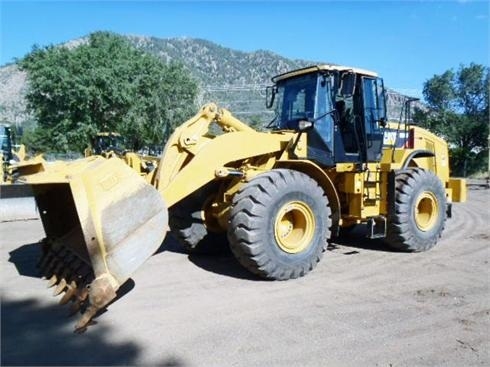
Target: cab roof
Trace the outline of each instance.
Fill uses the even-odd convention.
[[[282,80],[297,76],[320,71],[350,71],[359,74],[373,77],[377,77],[378,75],[377,73],[363,69],[353,67],[337,65],[329,64],[320,64],[290,71],[273,77],[272,80],[275,83]]]
[[[114,136],[118,137],[121,136],[119,133],[115,132],[99,132],[95,135],[100,137],[109,136]]]

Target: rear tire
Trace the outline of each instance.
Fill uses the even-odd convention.
[[[300,277],[312,270],[320,260],[327,246],[327,241],[330,237],[331,219],[331,212],[328,201],[321,187],[310,177],[300,172],[286,169],[276,169],[257,176],[245,185],[233,198],[228,235],[231,250],[239,262],[251,272],[268,279],[283,280]]]
[[[445,190],[439,178],[433,173],[420,168],[414,168],[397,175],[395,182],[395,199],[394,212],[389,215],[387,234],[385,241],[388,245],[396,249],[412,252],[420,252],[428,250],[435,246],[443,231],[446,217],[446,197]]]

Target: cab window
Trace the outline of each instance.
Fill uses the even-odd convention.
[[[363,77],[363,88],[364,112],[366,125],[366,133],[373,133],[380,129],[384,124],[386,114],[382,80],[380,79],[369,78]]]

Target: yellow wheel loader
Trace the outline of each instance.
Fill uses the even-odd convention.
[[[26,148],[24,144],[19,145],[15,144],[15,137],[10,126],[5,124],[0,124],[0,160],[1,164],[0,169],[0,184],[12,184],[16,180],[18,167],[23,166],[26,173],[29,169],[28,167],[39,165],[43,159],[41,154],[28,159],[26,152]],[[32,172],[36,172],[40,167],[35,167]]]
[[[0,183],[5,183],[9,181],[9,168],[14,157],[13,152],[11,129],[9,126],[2,124],[0,126],[0,160],[1,164],[0,171]]]
[[[169,229],[187,249],[195,249],[204,243],[217,243],[220,236],[226,236],[233,253],[244,267],[264,278],[283,280],[300,277],[312,270],[320,260],[329,240],[339,234],[340,229],[366,223],[368,238],[384,238],[389,246],[406,251],[425,251],[434,246],[440,237],[453,202],[465,201],[466,189],[464,180],[450,178],[447,144],[440,138],[416,126],[387,122],[384,83],[375,73],[357,68],[327,65],[317,65],[276,76],[272,80],[274,85],[267,89],[267,106],[274,109],[276,115],[267,132],[258,132],[214,104],[207,104],[192,118],[177,128],[167,143],[157,168],[142,176],[130,168],[121,159],[95,156],[69,163],[62,163],[24,174],[21,180],[32,186],[46,234],[39,268],[58,294],[64,292],[60,303],[73,301],[72,310],[81,310],[83,314],[75,329],[82,330],[97,312],[115,298],[119,287],[159,248]]]
[[[141,175],[144,176],[155,168],[158,163],[159,158],[155,156],[139,154],[125,148],[124,138],[118,132],[98,132],[91,140],[91,145],[84,150],[84,154],[85,158],[98,155],[108,159],[113,157],[117,157],[123,160],[130,167]]]

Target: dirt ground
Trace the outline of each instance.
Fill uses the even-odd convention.
[[[164,366],[471,366],[490,366],[490,337],[489,246],[490,190],[476,187],[470,191],[468,203],[454,205],[452,219],[448,220],[442,240],[432,251],[416,254],[393,252],[378,241],[368,241],[358,230],[342,243],[333,244],[317,268],[304,278],[283,282],[264,281],[247,274],[229,253],[212,256],[185,255],[169,236],[159,252],[137,271],[125,287],[126,293],[109,307],[83,335],[72,333],[75,318],[67,318],[67,306],[59,306],[36,271],[35,264],[40,251],[36,242],[44,236],[40,220],[0,222],[1,302],[1,365],[141,365]]]

